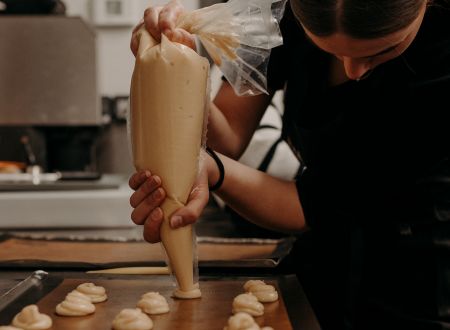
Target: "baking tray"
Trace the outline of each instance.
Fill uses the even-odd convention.
[[[277,302],[265,304],[265,315],[255,318],[260,325],[271,326],[276,330],[302,329],[315,330],[320,328],[299,283],[294,275],[282,275],[271,277],[238,277],[214,276],[200,277],[200,285],[202,292],[202,298],[190,300],[180,300],[172,298],[173,282],[170,276],[108,276],[102,275],[92,276],[82,273],[78,273],[60,275],[37,271],[0,297],[0,324],[9,324],[14,316],[26,305],[34,303],[38,305],[40,311],[50,316],[53,321],[52,329],[72,330],[111,329],[111,323],[116,314],[124,308],[134,308],[142,294],[149,291],[158,291],[168,300],[171,312],[161,315],[151,316],[156,329],[205,330],[222,329],[231,315],[231,305],[234,297],[243,292],[243,284],[250,279],[262,279],[276,287],[279,293],[279,298]],[[90,316],[76,317],[61,317],[54,313],[55,306],[64,299],[65,295],[78,285],[85,282],[91,282],[105,287],[108,295],[108,301],[96,305],[96,312]]]
[[[25,236],[6,234],[0,237],[0,268],[41,268],[50,269],[73,268],[83,268],[90,269],[124,267],[141,266],[160,266],[165,264],[165,258],[160,244],[150,244],[143,241],[131,240],[78,239],[74,238],[68,239],[64,238],[40,236]],[[277,266],[286,255],[291,251],[295,238],[290,237],[275,239],[239,238],[197,237],[199,267],[250,267],[273,268]]]

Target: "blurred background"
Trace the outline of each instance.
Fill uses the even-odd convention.
[[[149,0],[66,0],[62,1],[42,0],[4,0],[0,6],[0,94],[0,160],[28,162],[20,137],[26,135],[39,163],[45,171],[72,171],[128,174],[133,170],[128,152],[125,121],[131,77],[134,61],[129,45],[132,28],[140,19],[145,9],[149,4]],[[194,9],[204,4],[194,0],[185,0],[184,5],[189,9]],[[163,4],[167,1],[152,1],[152,5]]]
[[[129,92],[134,60],[129,46],[132,30],[142,17],[145,9],[150,5],[164,5],[167,0],[29,0],[0,0],[0,228],[36,228],[133,227],[130,216],[128,177],[134,172],[128,142],[126,119],[129,108]],[[278,94],[241,161],[252,166],[284,178],[295,177],[299,164],[280,137],[282,106],[282,96]],[[214,0],[182,0],[187,11],[219,2]],[[213,202],[234,219],[237,226],[247,224],[216,198]],[[221,80],[221,72],[213,66],[211,94],[216,92]],[[251,226],[242,229],[258,235],[259,228]]]
[[[139,21],[150,2],[146,0],[1,0],[0,8],[0,228],[95,227],[112,227],[132,226],[130,219],[128,177],[134,171],[128,147],[126,116],[129,107],[128,98],[134,59],[129,47],[132,29]],[[189,11],[205,5],[195,0],[187,0],[183,3]],[[167,1],[152,1],[152,5],[163,4]]]

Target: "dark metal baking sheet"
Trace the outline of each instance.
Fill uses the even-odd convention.
[[[17,314],[22,308],[30,304],[34,304],[41,298],[47,294],[62,282],[63,278],[51,276],[47,272],[40,270],[34,272],[25,279],[14,286],[0,297],[0,323],[1,325],[10,323],[13,316]]]
[[[110,289],[111,297],[104,305],[98,307],[98,315],[92,316],[99,319],[101,313],[108,313],[106,320],[110,321],[117,311],[123,308],[131,308],[138,296],[136,293],[148,291],[154,284],[166,297],[173,288],[170,284],[171,280],[169,277],[156,276],[152,277],[145,276],[93,275],[78,272],[49,274],[38,270],[0,297],[0,324],[9,324],[14,316],[26,305],[34,303],[38,304],[43,311],[54,319],[54,325],[51,329],[63,329],[59,325],[69,322],[74,329],[78,329],[76,324],[85,324],[84,330],[92,329],[93,318],[86,317],[63,320],[53,313],[54,307],[64,296],[70,290],[79,283],[90,281],[102,284],[106,286],[111,283]],[[222,329],[230,315],[231,303],[232,298],[243,290],[241,285],[250,279],[261,279],[276,286],[280,295],[279,302],[273,305],[266,305],[266,315],[258,320],[276,330],[299,329],[318,330],[320,327],[304,293],[295,275],[262,276],[258,277],[211,275],[200,277],[200,285],[204,290],[204,301],[196,300],[186,303],[170,299],[171,312],[187,312],[192,315],[191,326],[198,324],[198,329],[213,329],[217,324],[217,329]],[[220,308],[220,312],[214,311],[216,319],[212,320],[205,316],[205,308],[209,308],[208,303],[213,295],[222,293],[227,298],[225,304],[216,306]],[[122,295],[115,297],[112,288],[122,283],[122,287],[129,287],[126,297]],[[175,329],[167,325],[169,320],[156,317],[156,322],[163,326],[158,329]],[[108,324],[101,323],[96,329],[109,329]],[[128,305],[122,306],[122,296],[127,300]],[[276,320],[280,320],[279,326],[275,325]],[[185,329],[178,324],[177,329]],[[228,292],[226,288],[231,288],[232,292]],[[173,321],[173,314],[169,316]]]

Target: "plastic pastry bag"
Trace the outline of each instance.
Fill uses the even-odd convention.
[[[164,213],[164,220],[161,227],[161,238],[171,270],[175,276],[178,287],[174,295],[180,298],[195,298],[201,295],[197,282],[197,257],[195,245],[195,236],[191,225],[172,230],[169,225],[169,219],[176,210],[186,204],[199,170],[200,152],[205,140],[206,130],[207,109],[209,104],[209,61],[190,48],[170,41],[163,35],[160,43],[156,42],[145,29],[141,28],[138,32],[139,45],[132,79],[130,96],[131,110],[128,120],[129,134],[134,164],[137,170],[148,170],[162,178],[162,185],[166,192],[166,198],[161,207]],[[255,1],[232,0],[228,3],[215,5],[182,15],[178,21],[178,26],[198,35],[215,61],[232,84],[238,94],[253,94],[265,92],[265,69],[271,48],[281,43],[277,20],[271,13],[275,12],[281,17],[284,1],[267,0]]]
[[[180,15],[176,27],[184,29],[197,36],[215,63],[220,69],[227,80],[233,87],[237,95],[255,95],[267,92],[267,85],[266,74],[271,49],[282,44],[283,41],[279,27],[279,22],[283,16],[286,0],[232,0],[225,3],[217,4]]]
[[[163,36],[160,45],[144,30],[140,30],[140,40],[131,87],[131,101],[130,132],[134,164],[137,170],[147,169],[161,177],[167,197],[161,207],[164,213],[164,219],[161,229],[161,240],[167,254],[169,265],[177,280],[178,289],[175,293],[176,297],[199,296],[199,291],[194,277],[195,261],[192,225],[172,230],[169,225],[169,218],[175,211],[186,203],[194,182],[198,174],[199,160],[206,112],[209,65],[208,61],[186,46],[171,42]]]

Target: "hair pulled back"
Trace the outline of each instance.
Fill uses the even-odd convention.
[[[328,36],[335,33],[340,32],[354,38],[364,39],[379,38],[395,32],[404,28],[411,24],[418,16],[422,7],[428,0],[290,0],[292,9],[296,17],[309,31],[318,36]]]

